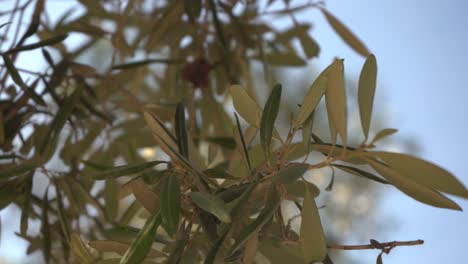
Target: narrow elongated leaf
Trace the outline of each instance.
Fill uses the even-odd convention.
[[[399,131],[397,129],[387,128],[388,129],[384,129],[378,132],[374,138],[371,143],[371,145],[380,140],[397,132]]]
[[[315,109],[320,101],[326,90],[327,86],[327,73],[330,66],[328,66],[314,81],[310,87],[306,95],[305,96],[300,108],[295,120],[295,125],[296,129],[299,128],[312,113]]]
[[[63,200],[60,189],[57,188],[58,185],[56,181],[55,185],[56,187],[56,193],[58,212],[58,216],[61,229],[61,230],[66,241],[70,241],[71,237],[70,233],[70,229],[69,222],[66,216],[65,209],[63,204]]]
[[[236,113],[234,113],[234,114],[236,121],[237,128],[237,132],[238,133],[234,132],[236,140],[240,141],[240,145],[239,143],[238,145],[242,146],[241,155],[242,153],[247,165],[250,172],[252,171],[252,167],[251,163],[248,149],[244,138],[239,120]]]
[[[383,252],[381,252],[378,256],[376,262],[376,264],[383,264],[382,256]]]
[[[261,120],[260,129],[260,138],[264,153],[267,160],[269,159],[270,153],[270,146],[275,123],[279,110],[282,88],[280,84],[274,85],[274,87],[268,98],[264,108]]]
[[[279,53],[274,53],[266,54],[264,60],[269,64],[274,66],[293,67],[298,67],[307,65],[307,62],[296,54],[291,52],[283,53],[281,53],[277,52]],[[262,60],[262,58],[253,58],[255,59]]]
[[[193,202],[200,208],[207,212],[212,214],[217,217],[221,221],[226,223],[230,223],[231,219],[229,211],[226,207],[224,201],[217,197],[213,195],[207,193],[195,192],[191,192],[189,195]]]
[[[136,164],[124,165],[115,167],[109,170],[104,171],[92,176],[92,178],[96,179],[97,180],[102,180],[115,178],[128,175],[142,172],[158,165],[159,164],[164,163],[168,163],[165,161],[150,161],[152,162],[147,162]]]
[[[285,184],[290,184],[295,182],[296,181],[308,170],[309,164],[301,163],[297,164],[295,164],[281,170],[271,178],[273,182],[275,182]]]
[[[11,164],[13,165],[12,166],[8,168],[2,169],[0,176],[0,179],[6,179],[10,177],[22,175],[37,168],[40,164],[39,162],[33,161],[28,161],[22,164],[16,165]]]
[[[59,43],[66,39],[68,36],[68,34],[62,34],[64,35],[60,35],[50,38],[34,43],[26,45],[25,45],[11,49],[3,53],[5,55],[19,52],[31,50],[47,46],[51,46],[55,44]]]
[[[130,62],[122,64],[112,66],[111,70],[121,70],[137,68],[151,64],[174,64],[182,62],[184,60],[176,59],[145,59],[145,60]]]
[[[366,46],[362,43],[362,41],[357,38],[353,32],[349,29],[340,21],[333,15],[325,9],[324,8],[320,8],[320,9],[325,16],[328,22],[337,34],[356,52],[361,55],[365,57],[367,57],[370,53],[370,52]]]
[[[297,27],[299,35],[298,36],[303,50],[308,59],[310,59],[318,56],[320,52],[320,48],[317,42],[310,36],[305,27]]]
[[[415,182],[436,190],[465,198],[468,198],[468,190],[455,176],[446,170],[430,162],[406,154],[386,152],[369,152],[369,155],[382,159],[385,163],[398,172],[406,178]]]
[[[300,197],[305,197],[306,189],[308,190],[311,195],[315,198],[316,197],[320,194],[320,189],[314,184],[307,181],[296,181],[296,182],[289,184],[285,185],[288,194],[295,195],[293,196]]]
[[[7,69],[10,76],[13,80],[23,91],[26,94],[33,100],[38,104],[42,106],[46,106],[46,104],[44,100],[32,89],[26,85],[26,84],[21,77],[10,58],[6,55],[2,54],[5,66]]]
[[[131,183],[130,183],[133,194],[138,202],[140,202],[144,208],[152,214],[153,214],[157,213],[160,208],[160,199],[158,195],[152,191],[150,187],[145,184],[144,180],[140,177],[131,181]]]
[[[32,16],[31,21],[26,31],[19,41],[19,43],[23,43],[26,39],[36,33],[40,23],[40,17],[44,8],[45,4],[45,0],[37,0],[36,3]]]
[[[161,206],[160,204],[161,209],[162,225],[170,236],[176,234],[179,225],[180,211],[180,188],[179,183],[175,174],[165,178],[162,184],[161,189]]]
[[[367,57],[360,74],[358,88],[358,96],[360,116],[362,128],[365,136],[365,140],[367,140],[368,136],[373,108],[374,96],[376,87],[377,71],[377,65],[375,56],[372,54]]]
[[[216,257],[224,242],[226,238],[228,233],[229,233],[229,229],[227,229],[218,239],[213,245],[211,249],[209,250],[206,258],[204,262],[204,264],[211,264],[216,262],[214,262],[216,258]]]
[[[114,252],[118,254],[123,256],[127,250],[128,250],[129,246],[128,244],[110,240],[98,240],[96,241],[91,241],[87,244],[91,247],[101,252]],[[147,257],[151,258],[162,257],[166,255],[154,249],[150,249],[148,253]]]
[[[80,261],[82,263],[87,263],[91,264],[93,261],[93,259],[86,248],[80,237],[77,233],[73,233],[71,236],[70,246],[73,253]]]
[[[141,263],[146,257],[151,248],[158,227],[161,223],[161,215],[158,213],[148,218],[144,226],[139,232],[137,236],[128,249],[120,261],[120,264],[126,264]]]
[[[307,263],[322,261],[326,257],[327,253],[327,245],[319,214],[314,198],[311,196],[310,191],[306,188],[302,212],[302,218],[300,232],[300,239],[302,243],[302,247],[305,261]]]
[[[419,201],[436,207],[453,209],[456,210],[461,210],[461,208],[454,202],[448,198],[431,188],[425,186],[425,185],[418,183],[402,174],[392,168],[385,165],[372,159],[366,159],[369,164],[380,174],[387,179],[390,183],[409,196]]]
[[[271,219],[278,208],[281,202],[281,197],[274,187],[272,187],[269,192],[265,206],[260,213],[256,219],[241,231],[235,235],[235,243],[231,248],[229,252],[232,254],[240,248],[248,239],[262,228],[264,224],[268,222]]]
[[[260,126],[261,114],[261,109],[257,102],[248,95],[245,89],[244,89],[239,85],[232,85],[230,88],[230,93],[232,97],[234,106],[237,112],[251,125],[257,128],[261,127]]]
[[[20,222],[20,233],[25,236],[27,235],[28,226],[29,214],[31,206],[31,201],[32,187],[33,181],[32,183],[33,175],[35,173],[30,173],[27,177],[24,188],[24,197],[22,210]]]
[[[333,164],[331,165],[351,174],[361,177],[362,177],[381,183],[385,184],[389,184],[388,182],[381,178],[371,173],[354,167],[338,164]]]
[[[42,205],[41,224],[42,244],[42,248],[43,254],[45,261],[45,263],[49,263],[50,260],[51,246],[52,243],[50,235],[50,229],[48,213],[49,209],[48,191],[48,187],[47,187],[45,192],[43,198],[41,205]]]
[[[176,110],[175,119],[175,127],[177,142],[179,153],[183,156],[188,159],[189,157],[189,152],[188,139],[185,120],[185,113],[183,104],[179,103],[177,106]]]
[[[344,84],[344,69],[343,60],[335,60],[330,67],[327,75],[328,77],[326,95],[326,101],[327,111],[332,121],[337,133],[339,134],[343,142],[344,146],[346,146],[347,138],[347,115],[346,96]]]

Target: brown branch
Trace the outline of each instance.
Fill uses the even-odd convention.
[[[378,249],[382,250],[387,253],[392,249],[395,247],[402,246],[413,246],[425,244],[423,240],[415,240],[413,241],[396,241],[390,242],[380,243],[376,245],[375,244],[355,245],[328,245],[329,250],[330,249],[341,250],[361,250],[374,249]]]

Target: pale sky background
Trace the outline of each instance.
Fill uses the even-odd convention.
[[[422,149],[421,156],[440,165],[454,173],[467,185],[468,177],[465,166],[468,130],[467,119],[464,103],[468,96],[467,88],[465,84],[468,71],[464,63],[468,57],[468,33],[465,27],[468,25],[468,1],[402,0],[356,0],[350,1],[326,0],[327,8],[354,31],[367,45],[377,58],[379,69],[378,81],[385,90],[377,91],[375,108],[379,108],[379,104],[390,105],[398,118],[389,121],[388,127],[398,128],[400,137],[417,137]],[[379,210],[397,220],[397,226],[388,227],[394,231],[382,237],[371,237],[380,241],[424,239],[426,244],[416,247],[401,247],[384,256],[384,264],[407,263],[422,263],[429,264],[452,263],[462,263],[467,260],[468,215],[464,213],[438,209],[419,203],[391,188],[387,188],[383,204],[379,205]],[[351,75],[357,76],[364,61],[343,43],[330,28],[321,14],[315,10],[301,13],[299,20],[315,23],[312,33],[322,47],[322,52],[317,62],[323,69],[336,56],[344,58],[347,72]],[[0,257],[8,252],[16,259],[20,259],[22,246],[3,233],[0,245]],[[374,263],[378,252],[373,250],[349,252],[362,263]],[[19,215],[13,215],[2,212],[2,226],[19,223]],[[468,200],[455,199],[464,210],[468,210]],[[68,0],[59,1],[50,1],[57,9]],[[379,220],[384,224],[394,225],[394,221],[387,221],[383,218]],[[0,0],[0,11],[4,8],[1,3],[10,1]],[[355,243],[367,243],[367,241],[349,241]]]

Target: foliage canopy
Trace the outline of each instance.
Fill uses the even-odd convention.
[[[449,172],[432,163],[409,155],[376,150],[378,141],[395,133],[396,129],[385,129],[369,138],[377,76],[377,61],[364,44],[321,3],[309,2],[294,5],[286,1],[228,1],[206,0],[146,1],[142,0],[112,1],[78,0],[79,13],[75,6],[55,21],[47,11],[47,0],[17,1],[13,9],[0,14],[8,22],[1,25],[0,119],[0,209],[13,203],[22,208],[20,236],[30,242],[29,252],[42,251],[46,262],[109,263],[250,263],[267,259],[272,263],[332,263],[327,250],[337,248],[327,243],[315,198],[321,190],[303,177],[310,171],[330,167],[380,183],[393,185],[407,195],[423,203],[437,207],[461,210],[459,206],[443,194],[468,198],[467,188]],[[358,104],[364,140],[359,146],[349,143],[347,100],[343,59],[336,59],[315,79],[292,115],[287,133],[276,123],[284,90],[293,88],[275,82],[274,67],[303,67],[320,53],[319,45],[309,33],[311,24],[297,21],[295,14],[311,8],[318,9],[336,32],[351,48],[365,59],[359,79]],[[314,113],[320,102],[325,102],[331,141],[326,142],[313,132]],[[46,66],[40,73],[17,67],[18,59],[39,50]],[[255,65],[261,65],[264,85],[272,88],[266,101],[259,98],[252,70]],[[283,210],[288,202],[302,212],[300,230],[292,229]],[[279,31],[270,21],[291,18],[294,26]],[[388,253],[396,244],[372,241],[369,247]],[[41,226],[39,234],[28,233],[30,220],[40,219]],[[101,58],[94,66],[80,62],[90,52]],[[80,36],[79,46],[67,44],[67,38]],[[323,155],[316,163],[306,158],[313,152]],[[26,30],[21,27],[23,17],[28,24]]]

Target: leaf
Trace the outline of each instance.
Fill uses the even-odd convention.
[[[386,152],[368,152],[370,156],[379,158],[396,171],[407,179],[442,192],[466,198],[468,198],[468,190],[455,176],[446,170],[430,162],[406,154]]]
[[[189,152],[188,139],[185,120],[185,114],[184,107],[182,103],[178,103],[176,110],[175,119],[175,127],[177,142],[179,153],[183,156],[188,159],[189,157]]]
[[[298,27],[297,27],[299,35],[298,36],[303,50],[308,59],[310,59],[318,56],[320,52],[320,48],[316,41],[309,35],[306,28],[300,26]]]
[[[377,64],[375,56],[372,54],[367,57],[360,74],[358,87],[358,95],[359,107],[361,123],[365,137],[365,140],[367,140],[369,131],[372,113],[373,108],[374,96],[376,88],[377,70]]]
[[[322,261],[327,255],[327,245],[319,214],[315,201],[312,197],[308,189],[306,188],[302,212],[302,217],[300,231],[300,239],[302,243],[302,248],[305,262],[309,263],[311,262]]]
[[[361,55],[365,57],[370,56],[370,52],[366,46],[356,37],[352,31],[348,29],[345,25],[329,12],[325,9],[324,8],[320,8],[320,9],[325,16],[327,21],[338,35],[356,52]]]
[[[129,246],[128,244],[110,240],[97,240],[95,241],[91,241],[87,244],[91,247],[101,252],[114,252],[120,255],[124,255],[127,250],[128,250]],[[150,249],[147,256],[150,258],[154,258],[166,256],[163,253],[153,249]]]
[[[384,129],[378,132],[370,144],[372,145],[376,142],[380,140],[397,132],[399,131],[397,129],[387,128],[388,129]]]
[[[382,257],[383,252],[381,252],[378,256],[376,262],[376,264],[383,264]]]
[[[255,220],[237,234],[235,236],[235,242],[229,251],[231,255],[241,247],[250,237],[256,233],[271,219],[278,208],[281,202],[281,196],[273,186],[269,192],[265,206]]]
[[[314,184],[307,181],[296,181],[296,182],[289,184],[285,185],[287,193],[291,195],[293,195],[297,197],[304,197],[307,189],[311,195],[315,198],[316,197],[320,194],[320,189]]]
[[[208,138],[204,138],[204,140],[211,143],[216,144],[226,149],[235,149],[236,147],[236,142],[234,138],[230,137],[206,137]]]
[[[347,138],[347,117],[346,96],[344,84],[344,69],[343,60],[335,60],[330,67],[327,74],[328,78],[326,94],[326,101],[327,111],[330,117],[337,132],[340,136],[343,142],[344,146],[346,146]]]
[[[0,175],[0,179],[6,179],[10,177],[23,175],[24,174],[30,171],[35,170],[38,166],[42,165],[38,162],[34,160],[30,160],[18,165],[14,164],[10,167],[2,169],[2,171]]]
[[[125,165],[114,167],[111,169],[104,171],[92,176],[95,180],[100,180],[111,179],[128,175],[142,172],[160,164],[164,163],[168,163],[165,161],[149,161],[151,162],[147,162],[135,164]]]
[[[296,181],[308,170],[309,166],[309,164],[301,163],[296,163],[281,170],[271,178],[272,181],[277,183],[288,184],[294,183]]]
[[[230,223],[231,219],[229,211],[226,207],[224,201],[217,197],[213,195],[207,193],[195,192],[191,192],[189,195],[192,200],[198,207],[207,212],[214,215],[220,220],[225,223]]]
[[[214,262],[216,258],[216,257],[224,242],[229,232],[229,229],[227,229],[218,239],[211,248],[208,252],[208,253],[204,262],[204,264],[211,264],[216,262]]]
[[[236,121],[237,129],[237,133],[233,133],[235,134],[235,138],[239,140],[241,144],[240,144],[242,147],[242,153],[244,154],[243,156],[247,164],[249,171],[252,172],[252,167],[249,154],[242,131],[240,123],[236,113],[234,113],[234,114]]]
[[[26,85],[21,77],[18,72],[10,58],[6,55],[2,54],[5,66],[7,69],[9,74],[12,79],[23,91],[26,94],[33,100],[38,104],[42,106],[47,106],[44,100],[32,89]]]
[[[232,175],[231,175],[224,170],[222,169],[218,169],[214,168],[212,169],[208,169],[202,172],[207,176],[212,178],[223,179],[239,179],[239,178]]]
[[[21,212],[20,227],[20,233],[25,236],[27,235],[28,226],[29,214],[29,213],[31,209],[31,196],[32,192],[33,178],[34,172],[33,172],[28,175],[27,174],[27,179],[25,179],[24,187],[24,196],[23,205],[21,209],[22,213]]]
[[[260,125],[261,113],[261,109],[257,102],[248,95],[245,89],[244,89],[239,85],[232,85],[230,88],[230,93],[232,97],[234,106],[237,112],[240,115],[251,125],[259,129]]]
[[[73,233],[71,236],[70,246],[75,256],[79,259],[81,263],[87,263],[91,264],[93,262],[93,258],[90,255],[80,237],[77,233]]]
[[[268,98],[264,108],[261,120],[260,131],[260,138],[264,153],[267,160],[269,159],[270,153],[270,148],[271,140],[274,128],[274,124],[278,115],[281,96],[282,88],[280,84],[274,85],[274,87]]]
[[[395,170],[379,162],[372,159],[365,158],[372,167],[380,174],[390,182],[390,183],[409,196],[419,201],[436,207],[453,209],[456,210],[461,210],[461,208],[454,202],[433,189],[420,184],[409,178],[399,173]]]
[[[354,167],[338,164],[333,164],[331,165],[351,174],[369,179],[383,184],[389,184],[388,182],[381,178],[371,173]]]
[[[47,46],[51,46],[61,42],[65,40],[68,36],[68,34],[63,34],[34,43],[17,47],[16,47],[5,52],[3,54],[7,55],[18,52],[31,50]]]
[[[122,64],[112,66],[111,70],[121,70],[137,68],[143,66],[145,66],[149,64],[173,64],[182,62],[182,60],[178,59],[145,59],[145,60],[130,62]]]
[[[269,64],[273,66],[294,67],[299,67],[307,65],[307,62],[296,54],[291,52],[286,52],[288,53],[274,53],[266,54],[264,60]],[[262,61],[262,58],[253,58],[261,61]]]
[[[58,185],[56,180],[55,182],[56,196],[58,211],[58,217],[62,233],[67,243],[71,239],[69,222],[66,216],[64,207],[63,203],[63,199],[61,194],[61,190],[57,187]]]
[[[141,263],[145,259],[147,255],[150,251],[158,227],[161,223],[161,216],[158,212],[158,214],[153,215],[148,219],[143,227],[139,232],[137,236],[128,249],[120,261],[120,264],[126,264]]]
[[[315,109],[320,101],[326,90],[327,86],[327,75],[328,69],[332,66],[330,65],[317,77],[310,87],[306,95],[305,96],[298,113],[295,120],[295,129],[299,128],[312,113]]]
[[[200,15],[202,7],[202,1],[200,0],[184,0],[184,10],[191,20],[196,20]]]
[[[152,214],[153,214],[157,213],[160,207],[160,201],[159,196],[155,193],[145,184],[144,180],[140,177],[136,179],[131,181],[131,183],[130,183],[133,194],[138,202],[140,202],[145,209]]]
[[[169,235],[173,236],[177,231],[179,224],[180,209],[181,205],[180,196],[180,188],[179,183],[177,179],[177,175],[173,174],[165,178],[161,186],[161,196],[160,203],[161,211],[162,225]]]
[[[21,38],[19,42],[19,43],[23,43],[26,39],[36,33],[40,23],[40,16],[45,6],[45,0],[38,0],[36,3],[32,16],[31,22],[23,36]]]
[[[50,235],[50,228],[48,214],[49,209],[48,190],[49,188],[47,187],[44,194],[43,199],[41,203],[42,208],[41,223],[41,227],[40,231],[42,235],[42,248],[43,254],[45,261],[45,263],[49,263],[50,260],[51,246],[52,243]]]

